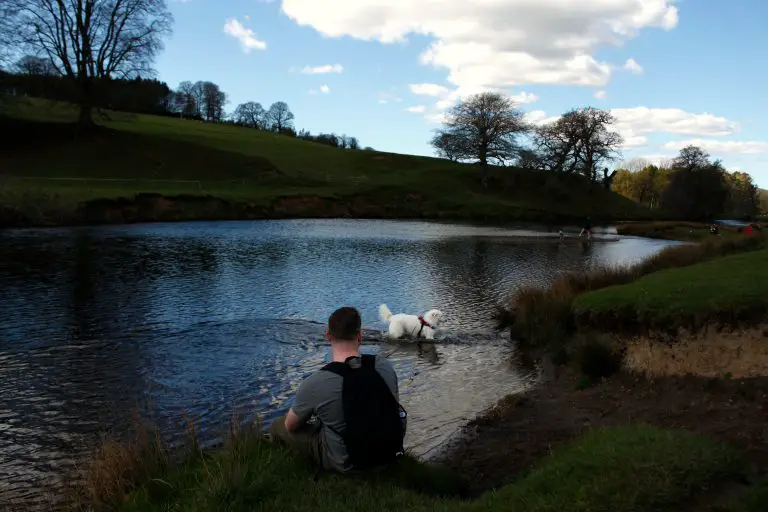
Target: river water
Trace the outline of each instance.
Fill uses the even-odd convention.
[[[50,485],[96,443],[101,432],[123,432],[130,428],[138,410],[164,428],[171,438],[184,431],[183,414],[193,418],[202,440],[215,440],[233,414],[260,414],[267,424],[289,406],[300,380],[328,360],[329,348],[323,337],[326,317],[339,305],[354,305],[361,311],[365,330],[363,351],[388,355],[399,373],[402,402],[410,414],[406,446],[426,458],[462,425],[503,396],[526,388],[531,377],[508,362],[514,348],[505,334],[493,331],[492,308],[521,285],[545,285],[560,273],[640,260],[673,242],[609,236],[588,245],[542,237],[542,232],[427,222],[327,220],[295,221],[211,222],[0,231],[0,503],[39,498],[41,484]],[[376,308],[386,302],[394,312],[419,313],[436,306],[446,313],[437,344],[384,343]]]

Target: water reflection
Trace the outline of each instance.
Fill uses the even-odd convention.
[[[88,448],[101,430],[126,430],[137,407],[173,433],[182,431],[182,411],[194,417],[203,438],[216,436],[233,411],[262,413],[268,421],[289,406],[300,380],[328,359],[323,323],[334,308],[347,303],[359,307],[366,327],[365,351],[386,353],[397,367],[410,427],[406,445],[426,455],[462,423],[503,395],[526,386],[525,377],[507,363],[512,349],[503,334],[492,332],[491,308],[516,287],[532,283],[544,286],[562,272],[641,258],[670,243],[633,239],[582,246],[578,242],[519,237],[537,233],[436,223],[368,221],[283,221],[138,225],[119,227],[7,231],[0,240],[0,499],[35,495],[34,482],[49,480]],[[438,306],[447,313],[441,342],[392,345],[383,342],[376,308],[384,301],[395,311],[420,312]]]

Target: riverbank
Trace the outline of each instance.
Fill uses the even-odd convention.
[[[620,235],[660,239],[699,242],[710,240],[717,240],[739,238],[744,237],[744,227],[718,224],[718,234],[710,233],[711,224],[698,222],[672,221],[660,221],[648,222],[640,221],[638,222],[622,222],[616,225],[616,233]],[[753,224],[759,229],[765,230],[768,226],[764,226],[764,222],[759,220]]]
[[[564,276],[547,289],[520,289],[498,318],[525,347],[543,356],[545,381],[530,392],[505,399],[492,411],[474,422],[468,430],[470,436],[449,450],[443,464],[468,476],[476,490],[502,485],[533,467],[539,459],[587,431],[636,424],[684,430],[739,449],[750,463],[751,475],[742,481],[724,477],[689,504],[671,510],[763,510],[767,490],[768,456],[765,427],[768,374],[768,247],[765,235],[742,238],[720,238],[700,244],[668,248],[650,260],[628,268],[599,270],[590,274]],[[663,457],[678,457],[674,448]]]
[[[736,502],[749,499],[750,493],[766,492],[759,475],[768,473],[768,445],[765,441],[765,404],[768,397],[768,377],[738,379],[665,376],[651,379],[632,372],[622,372],[586,388],[581,387],[582,374],[567,367],[560,367],[557,376],[525,394],[509,397],[488,414],[473,422],[468,429],[469,437],[452,448],[441,463],[470,479],[472,489],[478,492],[502,486],[535,468],[539,461],[559,451],[584,433],[641,424],[701,436],[718,444],[736,449],[744,458],[743,472],[721,472],[706,484],[690,477],[689,484],[699,487],[690,500],[669,508],[660,507],[655,510],[714,510],[713,505],[729,505],[718,510],[738,510]],[[687,457],[677,446],[670,446],[653,462],[661,464]],[[700,462],[689,460],[680,464],[692,470]],[[617,488],[615,493],[634,492],[633,487]],[[564,510],[593,510],[602,508],[568,507]],[[755,501],[753,507],[743,509],[756,512],[762,510]],[[607,501],[600,505],[611,510],[634,510],[606,506]],[[625,453],[628,464],[637,454]],[[565,483],[570,479],[563,472]]]
[[[146,465],[157,450],[141,454],[142,470],[131,472],[135,467],[126,457],[105,456],[92,468],[111,478],[98,480],[101,501],[89,503],[97,510],[147,511],[176,509],[193,511],[226,510],[349,510],[381,511],[390,510],[438,511],[442,510],[543,512],[557,510],[574,512],[600,509],[648,511],[670,510],[724,481],[738,482],[748,478],[750,471],[746,460],[734,449],[703,437],[672,430],[637,425],[607,428],[584,433],[556,448],[552,454],[544,453],[533,469],[515,481],[479,495],[469,495],[466,480],[443,468],[407,459],[387,472],[365,477],[315,473],[307,462],[297,459],[285,450],[264,440],[256,430],[235,434],[224,447],[212,452],[198,452],[172,464],[164,454],[155,458],[156,464]]]
[[[625,198],[577,176],[526,171],[514,168],[491,169],[488,188],[481,185],[477,167],[435,158],[371,151],[340,149],[279,134],[240,127],[163,117],[107,112],[95,129],[84,132],[71,123],[77,111],[65,104],[22,98],[6,103],[0,126],[7,135],[0,143],[0,226],[38,226],[190,220],[223,220],[331,217],[438,219],[488,221],[536,221],[554,224],[571,223],[579,227],[587,215],[597,222],[653,218],[653,213]]]
[[[522,395],[510,396],[469,426],[470,436],[453,445],[440,460],[441,468],[408,460],[399,470],[367,479],[315,474],[308,465],[261,438],[257,429],[235,434],[226,446],[212,452],[171,452],[156,443],[156,437],[146,435],[138,444],[110,443],[92,459],[82,502],[106,510],[118,503],[121,510],[244,510],[259,509],[316,510],[442,510],[581,511],[596,510],[757,512],[762,510],[768,461],[765,427],[768,380],[764,367],[741,379],[727,361],[713,375],[695,375],[701,368],[680,376],[644,371],[594,329],[574,321],[574,328],[582,330],[553,359],[553,368],[539,386]],[[698,266],[721,265],[722,269],[748,267],[754,270],[766,255],[765,239],[751,238],[675,248],[622,275],[628,284],[609,287],[607,277],[601,291],[644,300],[642,294],[625,293],[622,287],[639,286],[641,273],[652,279],[654,270],[667,266],[664,282],[678,283],[658,290],[658,294],[683,289],[682,296],[700,301],[704,280],[710,292],[735,277],[734,271],[704,272]],[[696,272],[696,279],[676,279],[673,273]],[[749,330],[753,338],[768,328],[756,323]],[[618,366],[609,368],[617,352],[624,355]],[[595,291],[597,281],[572,279],[571,283],[591,282]],[[761,290],[750,285],[746,298]],[[589,295],[576,294],[574,303]],[[680,285],[695,280],[689,288]]]

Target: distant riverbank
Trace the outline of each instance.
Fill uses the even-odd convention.
[[[341,218],[396,220],[436,220],[490,223],[529,222],[560,226],[566,224],[577,226],[584,221],[581,216],[524,210],[509,210],[481,211],[466,209],[440,209],[429,203],[422,195],[415,193],[403,195],[392,191],[381,191],[381,194],[356,194],[336,197],[308,194],[280,196],[258,202],[248,202],[224,199],[211,195],[139,193],[131,197],[99,198],[76,202],[66,200],[60,196],[29,193],[0,205],[0,227],[49,227],[64,226],[198,221]]]

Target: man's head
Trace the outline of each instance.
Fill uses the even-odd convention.
[[[327,336],[331,343],[348,343],[361,344],[361,318],[359,312],[354,307],[341,307],[332,313],[329,318]]]

